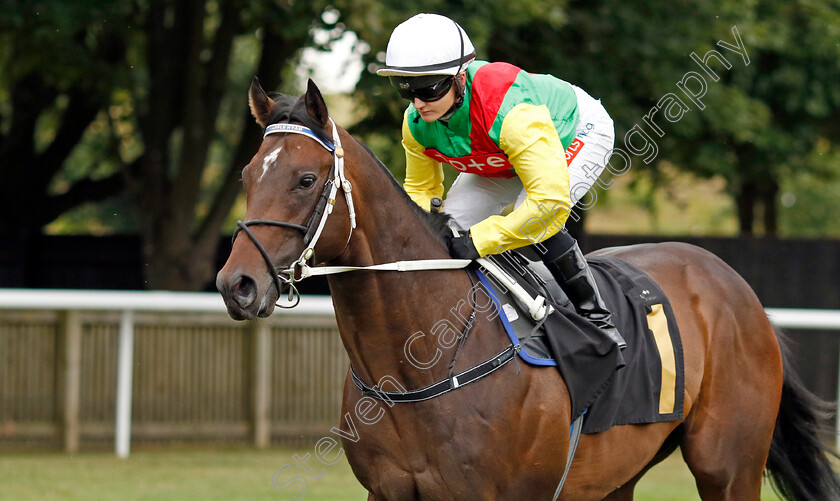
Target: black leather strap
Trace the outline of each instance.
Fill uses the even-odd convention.
[[[458,374],[451,378],[443,380],[421,389],[402,392],[390,392],[382,391],[377,388],[368,386],[359,378],[351,367],[351,376],[354,383],[364,395],[381,400],[402,403],[417,402],[434,398],[478,380],[494,372],[512,360],[520,347],[512,345],[506,349],[490,359],[480,364]]]

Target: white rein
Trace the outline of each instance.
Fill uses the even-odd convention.
[[[347,203],[350,222],[349,241],[356,226],[356,213],[352,198],[352,184],[346,179],[344,167],[344,152],[335,122],[331,119],[333,143],[325,142],[310,129],[302,125],[292,124],[273,124],[266,127],[263,137],[277,133],[292,133],[304,135],[315,140],[331,153],[334,159],[334,176],[328,197],[326,208],[323,212],[315,232],[298,259],[286,269],[279,271],[279,278],[290,286],[289,301],[293,301],[297,291],[293,284],[311,276],[322,276],[361,270],[378,271],[396,271],[401,272],[435,270],[452,270],[465,268],[473,262],[468,259],[436,259],[399,261],[368,266],[325,266],[311,267],[306,263],[314,254],[314,248],[320,237],[327,220],[335,205],[338,187],[341,186]],[[532,297],[514,280],[491,260],[480,258],[476,261],[497,279],[509,290],[528,306],[532,317],[538,321],[554,310],[542,296]]]

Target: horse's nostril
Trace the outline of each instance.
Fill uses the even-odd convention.
[[[257,293],[256,295],[257,288],[254,280],[247,276],[241,276],[234,285],[233,290],[233,297],[240,306],[244,307],[248,307],[253,304],[256,299]]]

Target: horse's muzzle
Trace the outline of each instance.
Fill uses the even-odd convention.
[[[274,288],[270,287],[261,295],[260,288],[256,280],[245,274],[238,274],[232,277],[227,277],[223,270],[217,276],[216,286],[223,298],[230,316],[236,320],[249,320],[258,317],[266,317],[272,313],[276,299],[267,297],[272,294]]]

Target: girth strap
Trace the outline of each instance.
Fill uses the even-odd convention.
[[[583,425],[583,420],[588,410],[586,410],[572,422],[570,432],[570,440],[565,469],[554,495],[551,501],[555,501],[558,499],[564,485],[577,449],[578,447]]]
[[[371,387],[365,384],[356,374],[351,365],[351,378],[363,395],[386,401],[405,403],[422,401],[431,399],[481,379],[497,370],[512,360],[520,347],[512,345],[506,349],[490,359],[478,365],[464,371],[454,376],[420,389],[403,392],[388,392],[380,390],[376,387]]]

